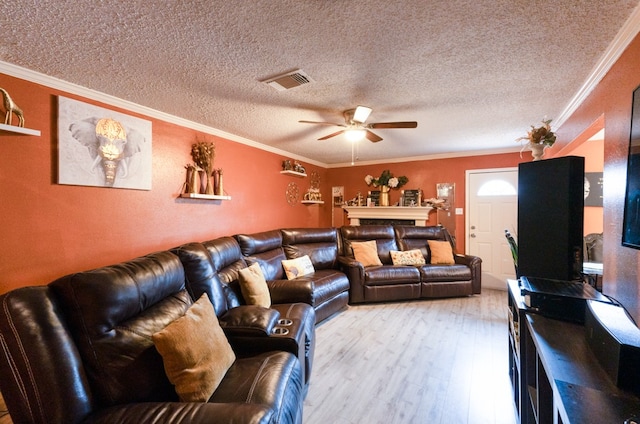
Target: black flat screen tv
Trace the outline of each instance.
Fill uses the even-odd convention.
[[[622,243],[625,246],[640,249],[640,87],[634,91],[633,97],[630,138],[627,163],[627,171],[623,226]]]
[[[626,186],[624,204],[624,212],[622,234],[622,245],[635,249],[640,249],[640,86],[633,91],[631,120],[627,164]],[[603,292],[611,296],[621,303],[636,323],[640,325],[640,296],[638,292],[640,285],[636,271],[637,263],[630,264],[619,270],[616,280],[603,283]]]

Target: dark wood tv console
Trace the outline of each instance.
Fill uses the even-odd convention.
[[[583,424],[622,423],[631,418],[640,419],[640,400],[637,396],[619,389],[601,366],[588,346],[583,325],[544,317],[530,310],[525,306],[517,281],[509,279],[509,365],[515,403],[520,424],[563,424],[578,423]]]

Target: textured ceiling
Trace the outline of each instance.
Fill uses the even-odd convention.
[[[451,0],[437,1],[415,0],[266,0],[238,1],[78,0],[73,1],[41,0],[37,2],[0,2],[0,60],[270,146],[327,165],[351,162],[352,147],[341,135],[322,142],[316,139],[337,130],[329,126],[302,124],[297,120],[343,122],[342,111],[362,104],[374,109],[367,122],[418,121],[418,129],[386,129],[374,131],[385,139],[377,144],[360,141],[355,152],[360,162],[484,150],[514,149],[515,139],[544,117],[558,118],[583,85],[638,4],[638,0]],[[314,82],[279,92],[260,81],[300,67]]]

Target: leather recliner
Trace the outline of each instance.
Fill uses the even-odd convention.
[[[245,304],[239,285],[238,276],[240,270],[248,266],[235,239],[231,237],[222,237],[208,241],[188,243],[172,250],[181,260],[185,270],[187,289],[195,301],[205,292],[212,301],[222,327],[237,350],[253,354],[274,350],[288,351],[298,356],[302,366],[306,388],[310,381],[315,345],[315,313],[313,308],[305,303],[272,304],[270,308]]]
[[[184,286],[185,277],[180,259],[170,252],[159,252],[119,264],[65,276],[45,286],[19,288],[0,296],[0,387],[13,421],[17,423],[180,423],[245,422],[298,423],[302,421],[303,377],[299,361],[289,352],[267,352],[251,356],[239,354],[209,401],[201,403],[179,402],[175,391],[165,374],[162,360],[150,336],[184,314],[193,301]]]
[[[349,299],[349,279],[339,268],[338,259],[340,240],[337,228],[291,228],[248,234],[239,234],[234,236],[237,240],[247,264],[259,263],[267,282],[273,303],[307,303],[314,308],[316,315],[316,324],[346,307]],[[312,274],[298,277],[288,281],[282,265],[283,260],[297,258],[308,254],[316,272]]]

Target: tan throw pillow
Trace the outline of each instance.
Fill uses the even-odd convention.
[[[377,249],[377,245],[375,240],[364,242],[352,242],[351,244],[353,251],[355,260],[359,262],[364,266],[381,266],[382,264],[378,256]]]
[[[431,258],[431,264],[455,264],[455,260],[453,255],[453,251],[450,243],[446,241],[427,240]]]
[[[181,402],[205,402],[209,400],[235,360],[235,355],[219,323],[212,304],[205,292],[201,298],[188,309],[185,315],[175,320],[162,330],[152,335],[153,343],[163,359],[165,371],[169,380],[174,385]]]
[[[311,274],[315,272],[313,265],[308,255],[303,256],[298,258],[287,260],[282,260],[282,264],[286,274],[288,280],[291,280],[301,276]]]
[[[242,294],[246,303],[249,305],[256,305],[268,308],[271,306],[271,299],[267,284],[263,273],[258,262],[256,262],[250,266],[239,271],[239,282]]]
[[[407,251],[389,251],[392,259],[393,265],[425,265],[426,263],[424,256],[419,249],[415,249]]]

